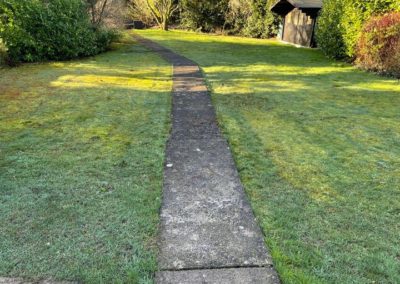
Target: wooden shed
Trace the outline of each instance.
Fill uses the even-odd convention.
[[[322,0],[280,0],[271,6],[271,11],[283,17],[283,24],[279,35],[281,40],[287,42],[308,47],[316,47],[315,38],[315,33],[316,21],[319,12],[322,7]]]

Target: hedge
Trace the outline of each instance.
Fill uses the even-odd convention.
[[[115,36],[113,32],[94,28],[90,22],[85,4],[80,0],[0,0],[0,36],[7,49],[7,61],[12,64],[20,62],[30,62],[48,60],[62,60],[93,55],[106,50]]]
[[[325,54],[334,58],[344,58],[355,59],[358,41],[361,36],[364,24],[371,16],[386,13],[392,11],[400,11],[400,0],[323,0],[323,8],[318,19],[316,36],[318,44]]]

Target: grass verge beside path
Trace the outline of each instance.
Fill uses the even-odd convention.
[[[318,50],[300,49],[272,41],[208,35],[176,31],[166,32],[147,30],[139,33],[197,62],[202,68],[212,91],[212,96],[221,125],[232,147],[241,178],[260,224],[264,231],[277,268],[284,283],[400,283],[400,85],[398,81],[359,71],[348,65],[326,59]]]
[[[170,96],[172,67],[157,56],[131,41],[127,40],[115,46],[115,50],[90,59],[60,63],[28,64],[14,69],[0,69],[0,276],[15,276],[33,279],[53,278],[59,280],[77,280],[86,283],[150,283],[157,266],[155,240],[159,218],[158,213],[161,197],[164,150],[169,128]]]

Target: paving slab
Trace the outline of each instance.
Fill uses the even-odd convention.
[[[223,269],[198,270],[178,271],[165,271],[157,273],[156,278],[156,283],[175,284],[250,284],[279,284],[279,278],[275,271],[272,267],[267,267],[265,268],[245,268]]]
[[[161,214],[160,250],[159,265],[161,269],[178,269],[247,266],[261,266],[273,264],[265,247],[261,231],[257,225],[253,214],[240,183],[238,174],[227,143],[223,138],[219,139],[173,140],[168,143],[166,162],[169,166],[165,170],[165,174],[163,204]]]
[[[264,237],[257,223],[245,194],[227,142],[221,135],[216,118],[215,111],[200,68],[194,62],[142,37],[135,36],[140,43],[159,54],[174,65],[173,80],[172,132],[166,148],[166,165],[164,171],[163,201],[161,211],[159,246],[159,267],[162,271],[157,274],[157,283],[279,283],[279,279],[272,265],[272,261],[264,242]]]
[[[176,140],[199,139],[206,139],[217,138],[221,136],[220,132],[215,120],[214,110],[210,108],[196,109],[182,109],[178,107],[174,107],[172,119],[172,128],[170,141]]]
[[[40,280],[34,281],[21,278],[14,278],[0,277],[0,284],[76,284],[79,282],[75,282],[63,281],[62,282],[56,281],[49,279]]]

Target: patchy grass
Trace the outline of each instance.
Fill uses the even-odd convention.
[[[220,123],[232,147],[242,180],[260,224],[263,229],[277,268],[284,283],[400,283],[400,82],[359,71],[349,65],[328,60],[317,50],[299,49],[272,41],[207,35],[175,31],[167,32],[148,30],[140,33],[196,61],[201,65],[209,83]]]
[[[132,42],[126,41],[116,46],[115,50],[93,58],[79,61],[24,65],[15,69],[0,69],[0,276],[17,276],[35,280],[45,278],[65,280],[76,280],[86,283],[149,283],[157,267],[155,239],[157,231],[162,183],[164,148],[169,128],[171,76],[172,68],[158,57]]]

